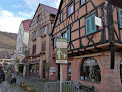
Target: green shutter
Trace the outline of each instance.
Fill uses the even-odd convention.
[[[119,10],[119,14],[120,24],[120,28],[122,28],[122,9]]]
[[[90,21],[88,17],[86,20],[86,34],[89,34],[90,32]]]
[[[61,38],[61,34],[60,33],[59,38]]]
[[[70,42],[70,29],[68,29],[67,32],[67,42]]]
[[[95,19],[95,15],[92,15],[91,18],[90,22],[91,20],[91,26],[92,32],[95,32],[96,30]]]
[[[95,18],[95,14],[87,18],[85,22],[86,22],[86,35],[92,33],[96,31]]]

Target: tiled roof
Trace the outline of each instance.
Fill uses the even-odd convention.
[[[29,20],[23,20],[22,23],[23,21],[23,26],[24,30],[29,31],[29,26],[31,22],[31,19],[27,19]]]
[[[40,5],[44,8],[51,14],[56,15],[57,13],[57,9],[46,5],[40,3]]]
[[[11,56],[7,53],[9,52],[4,51],[0,51],[0,58],[7,59],[11,59]]]

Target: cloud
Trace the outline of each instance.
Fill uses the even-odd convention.
[[[25,3],[28,7],[29,8],[33,10],[35,10],[39,4],[40,3],[50,6],[56,8],[58,8],[60,1],[61,0],[53,0],[53,3],[52,0],[24,0]]]
[[[21,5],[12,5],[13,8],[21,8],[23,6]]]
[[[5,10],[1,10],[3,11],[0,11],[0,31],[4,31],[8,32],[17,33],[19,28],[19,26],[21,22],[21,21],[25,19],[24,17],[20,17],[16,16],[11,12]]]
[[[17,15],[20,16],[27,18],[31,18],[33,16],[34,12],[33,11],[29,12],[29,13],[25,11],[26,12],[18,12]]]

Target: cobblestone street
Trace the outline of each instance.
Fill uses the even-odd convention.
[[[17,81],[15,86],[15,84],[11,84],[7,81],[2,82],[0,85],[0,92],[27,92],[27,90],[23,89],[25,88],[20,87],[20,82],[29,83],[31,83],[34,87],[34,88],[33,92],[43,92],[44,88],[44,84],[47,82],[43,81],[42,81],[38,79],[29,78],[21,77],[23,76],[13,74],[12,77],[16,77]]]

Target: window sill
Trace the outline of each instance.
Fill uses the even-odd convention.
[[[45,34],[40,37],[43,38],[47,35]]]

